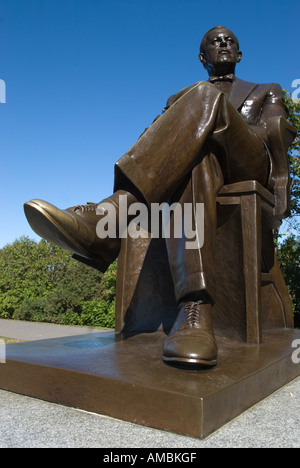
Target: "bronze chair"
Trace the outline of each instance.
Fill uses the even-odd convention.
[[[271,168],[273,191],[269,191],[256,181],[251,180],[223,186],[217,197],[217,203],[221,210],[227,212],[226,221],[221,221],[217,234],[219,238],[216,263],[222,265],[225,254],[229,272],[218,271],[219,278],[217,295],[219,299],[214,307],[214,325],[222,334],[239,338],[249,343],[262,343],[262,328],[293,328],[293,317],[289,295],[276,258],[276,250],[273,244],[273,230],[279,227],[283,219],[289,216],[290,210],[289,164],[287,150],[295,136],[295,128],[280,116],[269,119],[267,130],[273,158],[273,167]],[[122,242],[121,251],[118,260],[118,273],[116,303],[116,333],[132,333],[153,331],[161,325],[167,332],[178,312],[172,288],[172,283],[164,243],[159,239],[136,239],[124,238]],[[234,290],[232,302],[227,301],[228,290]],[[155,282],[158,271],[163,282]],[[147,255],[152,248],[152,254]]]
[[[279,311],[282,315],[282,326],[287,327],[293,327],[293,317],[290,302],[287,291],[277,260],[276,252],[272,246],[273,261],[269,262],[263,258],[263,229],[267,235],[266,241],[270,243],[271,232],[280,226],[282,220],[290,215],[290,194],[289,165],[287,150],[295,136],[295,128],[281,117],[273,117],[268,122],[267,130],[272,152],[274,166],[272,172],[273,192],[269,191],[256,181],[251,180],[223,186],[216,201],[221,205],[240,205],[243,247],[248,246],[243,249],[243,269],[245,285],[246,320],[247,326],[246,338],[248,343],[262,343],[262,288],[271,283],[279,302]]]

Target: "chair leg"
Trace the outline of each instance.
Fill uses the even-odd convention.
[[[262,340],[261,323],[261,198],[255,193],[242,195],[240,203],[241,207],[242,230],[243,242],[244,275],[245,283],[246,305],[247,337],[247,342],[259,344]]]

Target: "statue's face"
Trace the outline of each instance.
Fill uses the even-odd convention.
[[[199,59],[209,71],[212,69],[217,72],[220,69],[230,72],[234,70],[236,63],[240,61],[242,54],[239,50],[238,44],[234,36],[231,31],[225,28],[220,28],[210,32],[206,38],[205,51],[199,54]]]

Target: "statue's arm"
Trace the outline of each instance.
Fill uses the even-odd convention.
[[[288,111],[284,101],[283,93],[282,89],[279,84],[274,83],[270,85],[270,86],[266,94],[262,107],[261,113],[257,125],[251,125],[251,127],[259,137],[268,143],[267,130],[267,123],[270,118],[280,116],[286,119],[288,116]]]

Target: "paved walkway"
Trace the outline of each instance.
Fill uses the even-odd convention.
[[[57,338],[65,336],[70,336],[91,333],[98,333],[102,329],[89,327],[79,327],[58,325],[46,323],[28,322],[13,320],[6,320],[0,319],[0,336],[5,337],[28,340],[29,341],[53,338]]]
[[[124,448],[160,448],[179,449],[220,448],[224,447],[237,448],[273,448],[277,447],[292,448],[300,448],[300,378],[297,378],[226,425],[204,440],[200,440],[141,426],[63,406],[0,390],[0,448]],[[96,332],[99,333],[99,329],[60,326],[16,321],[0,320],[0,336],[7,336],[13,338],[32,340]]]

